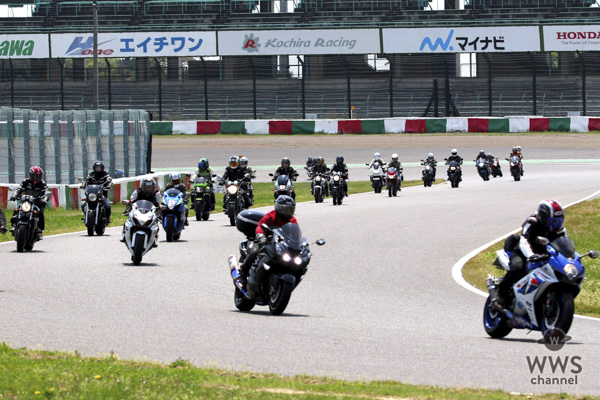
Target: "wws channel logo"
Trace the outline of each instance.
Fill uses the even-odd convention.
[[[454,32],[452,28],[445,40],[439,37],[435,39],[433,43],[430,37],[425,37],[422,42],[420,46],[419,51],[423,51],[423,50],[427,45],[430,51],[434,52],[440,47],[442,51],[453,51],[454,47],[450,45]]]
[[[82,36],[77,36],[73,41],[64,55],[92,55],[93,51],[93,47],[94,43],[93,36],[90,36],[84,41]],[[98,55],[111,55],[114,53],[114,49],[100,49],[99,47],[104,44],[110,42],[111,40],[106,41],[98,44]]]
[[[583,371],[582,362],[582,357],[577,355],[564,356],[550,355],[540,357],[538,356],[526,356],[527,363],[531,376],[530,383],[537,386],[550,385],[578,385],[578,375]],[[558,328],[554,328],[547,331],[542,339],[537,343],[543,344],[552,352],[560,351],[571,338]]]

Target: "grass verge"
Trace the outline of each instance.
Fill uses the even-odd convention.
[[[83,214],[81,210],[66,210],[61,208],[53,209],[45,209],[46,227],[44,236],[64,233],[82,231],[86,229],[82,220]],[[273,183],[269,182],[259,182],[253,184],[255,189],[255,207],[268,206],[273,204]],[[314,199],[310,194],[310,182],[298,182],[294,184],[296,191],[296,198],[297,202],[310,201]],[[108,227],[122,226],[127,218],[121,214],[125,211],[125,206],[121,204],[112,204],[112,224]],[[369,181],[348,181],[348,188],[349,194],[354,194],[372,191],[372,189]],[[222,203],[222,194],[216,194],[217,207],[215,212],[220,212]],[[422,185],[422,181],[404,181],[403,187]],[[11,241],[15,239],[8,233],[5,235],[0,235],[0,242]],[[5,210],[6,220],[10,220],[13,210]],[[436,183],[444,182],[444,180],[438,179]],[[8,222],[8,228],[12,227]],[[195,215],[193,212],[189,215]],[[383,193],[382,196],[387,194]]]
[[[0,346],[0,370],[2,374],[0,381],[0,397],[10,399],[61,398],[104,399],[284,399],[411,399],[512,399],[516,397],[506,392],[480,389],[448,388],[409,385],[391,381],[355,382],[308,376],[285,377],[273,375],[195,367],[185,360],[178,360],[168,365],[154,363],[120,360],[114,355],[98,358],[83,357],[77,353],[53,352],[11,348],[3,342]],[[592,399],[592,397],[574,397],[563,394],[528,396],[540,399]]]
[[[565,223],[569,237],[573,239],[579,252],[583,253],[590,249],[600,250],[600,232],[598,228],[600,224],[600,199],[583,202],[568,208],[566,212]],[[582,285],[582,290],[575,302],[575,309],[576,313],[600,318],[600,259],[593,260],[585,257],[585,273],[587,278]],[[496,257],[496,251],[502,248],[504,241],[502,240],[479,254],[467,262],[463,268],[462,272],[466,281],[480,289],[486,291],[485,280],[488,274],[498,276],[504,274],[492,264]]]

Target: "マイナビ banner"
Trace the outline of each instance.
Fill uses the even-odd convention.
[[[218,31],[218,39],[219,55],[266,55],[355,54],[369,54],[381,52],[379,33],[379,29],[347,29],[333,30],[292,30],[288,31],[280,30],[268,31],[264,30],[248,31]]]
[[[575,25],[569,25],[565,26],[543,26],[544,46],[544,51],[600,51],[600,25],[589,25],[585,26]]]
[[[540,51],[540,43],[539,28],[535,26],[519,26],[515,27],[487,27],[465,28],[411,28],[383,29],[383,52],[388,54],[399,53],[409,53],[413,54],[426,53],[463,53]]]

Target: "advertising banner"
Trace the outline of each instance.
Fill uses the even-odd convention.
[[[381,52],[379,34],[379,29],[349,29],[335,30],[295,30],[285,31],[281,30],[269,31],[265,30],[235,31],[222,31],[218,32],[219,44],[219,55],[267,55],[342,54],[369,54]]]
[[[199,31],[195,32],[138,32],[98,33],[98,57],[158,57],[162,56],[175,57],[216,56],[216,32],[211,32]],[[52,57],[62,58],[92,57],[93,47],[93,33],[76,33],[74,34],[51,34],[51,41]]]
[[[600,51],[600,25],[589,25],[585,26],[575,25],[570,25],[566,26],[543,26],[544,47],[545,51]]]
[[[414,54],[425,53],[463,53],[540,51],[540,43],[539,28],[534,26],[520,26],[516,27],[487,27],[465,28],[411,28],[383,29],[383,52],[388,54],[399,53],[410,53]]]
[[[49,58],[50,53],[49,52],[48,35],[44,34],[21,34],[19,35],[0,35],[0,59],[15,58]]]

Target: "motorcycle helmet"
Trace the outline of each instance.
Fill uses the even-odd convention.
[[[338,155],[336,158],[336,163],[339,167],[340,166],[344,163],[344,157],[342,155]]]
[[[208,159],[204,158],[201,158],[198,163],[198,168],[200,171],[204,171],[209,167],[209,163]]]
[[[104,173],[105,167],[103,162],[99,160],[95,162],[94,161],[93,167],[94,168],[92,168],[95,175],[99,177],[100,175]]]
[[[485,157],[485,152],[484,150],[480,150],[479,153],[479,157]]]
[[[307,166],[312,166],[314,164],[315,160],[312,156],[309,156],[306,163]]]
[[[374,159],[376,160],[380,160],[381,154],[379,152],[375,152],[377,153],[374,153]]]
[[[318,157],[317,160],[317,164],[320,165],[324,165],[324,158],[322,157]]]
[[[518,152],[520,153],[522,149],[521,146],[518,146],[516,147]]]
[[[156,190],[156,182],[151,177],[147,177],[147,178],[142,179],[140,186],[140,187],[144,193],[149,194],[154,194]]]
[[[392,160],[393,162],[397,162],[399,157],[397,153],[393,153],[395,154],[392,154]]]
[[[289,168],[291,164],[291,162],[289,158],[287,157],[283,157],[281,161],[281,167],[284,168]]]
[[[230,157],[229,162],[229,167],[235,169],[237,169],[239,166],[239,157],[234,155]]]
[[[513,147],[512,150],[512,152],[516,154],[518,152],[518,148],[517,147]]]
[[[296,206],[295,202],[291,196],[285,195],[280,195],[275,201],[275,210],[278,215],[285,220],[289,220],[294,215]]]
[[[458,153],[457,149],[452,149],[451,154],[454,156],[456,156]]]
[[[487,157],[489,158],[493,158],[492,154],[491,153],[487,153]]]
[[[560,203],[555,200],[550,199],[544,200],[539,203],[537,213],[538,218],[542,225],[549,229],[550,231],[555,232],[559,230],[563,227],[564,217],[564,212],[563,208]]]
[[[35,183],[41,182],[43,174],[43,171],[41,167],[37,166],[34,166],[30,168],[29,173],[29,178]]]
[[[181,182],[181,174],[178,172],[174,172],[170,174],[171,183],[175,185],[179,185]]]
[[[434,160],[434,155],[433,153],[429,153],[428,155],[428,159],[430,160]]]
[[[240,167],[243,169],[248,167],[248,158],[244,156],[243,156],[239,159]]]

